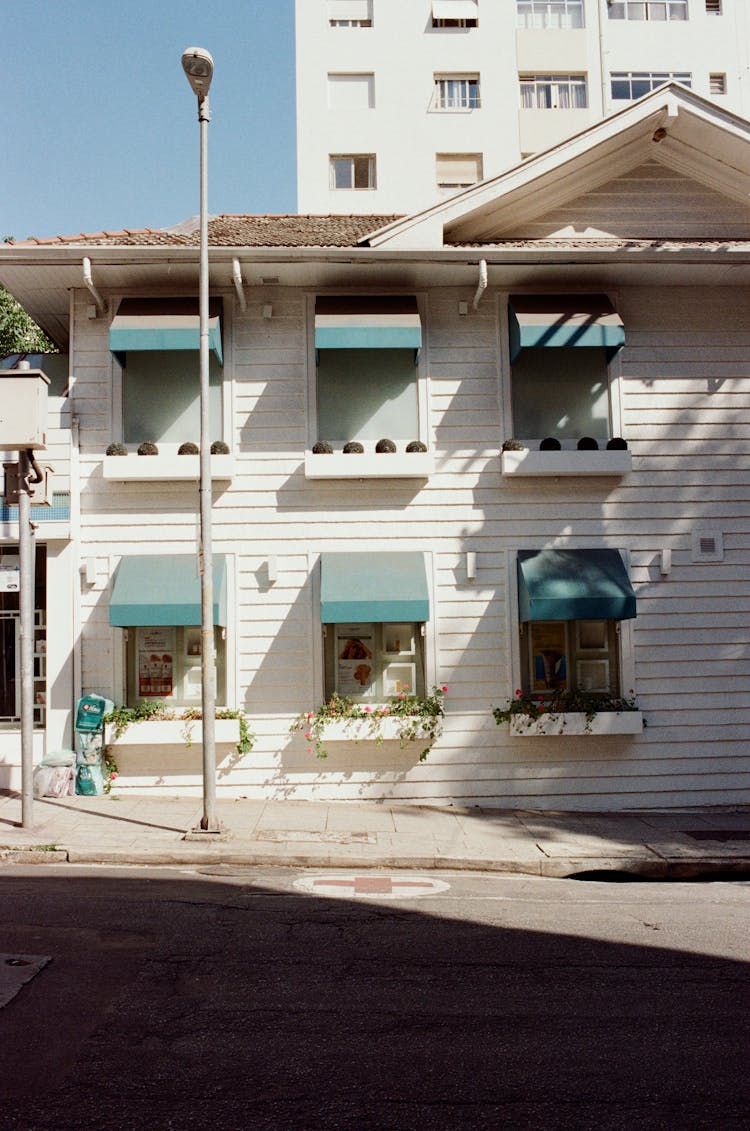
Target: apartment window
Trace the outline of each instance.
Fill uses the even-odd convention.
[[[456,190],[468,187],[479,182],[483,179],[483,159],[481,154],[436,154],[436,172],[438,188]]]
[[[461,28],[460,29],[478,27],[478,13],[477,0],[432,0],[432,27],[439,29]]]
[[[610,19],[617,20],[642,21],[686,21],[688,17],[688,0],[640,0],[640,2],[613,2],[608,2],[608,15]]]
[[[709,75],[709,82],[710,94],[713,96],[718,96],[726,94],[727,87],[726,82],[726,73],[713,73]]]
[[[516,0],[516,19],[517,27],[527,29],[548,29],[567,30],[585,27],[583,0]]]
[[[433,102],[433,108],[439,110],[472,110],[480,107],[479,75],[454,75],[452,76],[435,76],[435,86]]]
[[[131,706],[148,701],[165,700],[171,705],[184,706],[201,704],[201,627],[167,626],[137,626],[129,629],[127,645],[127,704]],[[222,628],[214,630],[214,643],[216,667],[217,706],[225,705],[225,657],[226,647]]]
[[[587,107],[587,83],[585,74],[571,75],[567,74],[553,75],[526,74],[520,76],[521,107],[525,109],[578,109]]]
[[[328,108],[339,110],[357,110],[370,109],[374,107],[374,77],[373,73],[351,74],[334,74],[328,73]]]
[[[330,188],[334,190],[373,190],[376,186],[376,169],[375,156],[370,154],[353,154],[349,155],[330,155],[329,160]]]
[[[382,701],[402,693],[423,695],[425,686],[422,623],[337,623],[328,625],[325,637],[325,678],[327,699],[335,693],[364,703]]]
[[[712,15],[722,15],[722,7],[721,0],[706,0],[705,5],[706,13]]]
[[[330,27],[341,28],[354,28],[371,27],[373,23],[372,16],[372,0],[329,0],[328,7],[328,21]]]
[[[611,72],[611,94],[612,100],[632,100],[640,98],[665,83],[672,82],[678,82],[688,87],[692,85],[692,75],[688,72]]]

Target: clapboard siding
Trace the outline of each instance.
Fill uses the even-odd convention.
[[[750,234],[747,209],[742,205],[668,168],[656,160],[651,160],[589,192],[579,195],[573,200],[505,235],[526,238],[541,238],[571,234],[595,236],[604,234],[625,238],[679,238],[715,238],[718,230],[724,238],[747,238]]]
[[[437,470],[428,481],[305,481],[303,453],[309,439],[307,294],[285,286],[232,311],[227,373],[232,386],[235,478],[214,490],[214,551],[232,555],[236,606],[233,610],[237,702],[249,712],[256,747],[219,780],[219,791],[261,797],[377,798],[555,809],[629,809],[750,801],[750,649],[746,632],[750,609],[750,326],[737,312],[750,309],[750,292],[739,289],[623,287],[612,293],[627,330],[621,359],[622,430],[634,455],[633,473],[621,479],[502,479],[498,448],[511,429],[501,410],[507,374],[501,371],[498,316],[507,296],[490,290],[468,317],[457,314],[463,290],[437,287],[425,296],[422,369],[429,383],[428,430]],[[449,686],[444,734],[425,762],[397,743],[336,745],[323,762],[314,758],[303,735],[288,733],[293,717],[319,703],[321,631],[316,604],[315,563],[320,552],[385,548],[425,550],[433,589],[426,648],[436,681]],[[638,736],[514,739],[489,713],[514,693],[514,577],[516,549],[548,545],[609,545],[628,551],[640,614],[630,627],[636,691],[649,726]],[[100,462],[116,421],[106,320],[86,318],[87,295],[80,294],[72,354],[75,411],[81,422],[81,553],[98,557],[97,584],[81,594],[83,687],[121,697],[117,682],[121,634],[108,626],[109,567],[124,553],[195,553],[197,491],[194,484],[119,484],[103,480]],[[692,537],[697,529],[723,533],[724,561],[693,562]],[[586,201],[591,226],[610,211],[623,186],[612,185]],[[679,206],[682,180],[647,168],[643,184],[659,183]],[[671,573],[663,578],[658,570],[662,547],[673,549]],[[477,552],[477,578],[466,578],[466,550]],[[267,555],[276,555],[278,580],[267,583]],[[199,776],[181,778],[180,790],[200,792]],[[261,318],[262,302],[273,302],[273,319]],[[141,787],[158,789],[156,774]],[[717,205],[709,192],[700,208]]]

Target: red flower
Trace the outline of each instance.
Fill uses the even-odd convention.
[[[365,713],[371,713],[371,707],[369,706],[365,706],[364,711],[365,709]]]
[[[312,737],[311,733],[312,732],[308,731],[305,734],[305,738],[307,741],[311,741]]]
[[[522,697],[522,690],[520,689],[516,689],[515,694],[518,697]]]
[[[448,691],[448,686],[443,684],[441,689],[443,693],[447,693]]]

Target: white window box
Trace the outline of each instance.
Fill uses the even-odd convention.
[[[422,719],[418,717],[405,716],[384,718],[374,720],[362,719],[334,720],[325,724],[321,738],[323,745],[339,742],[382,741],[399,741],[401,732],[405,728],[417,727]]]
[[[105,456],[103,460],[103,475],[105,480],[124,481],[190,481],[197,482],[199,478],[199,455],[162,454],[149,456],[140,456],[134,453],[123,456]],[[234,458],[231,454],[211,455],[211,480],[231,480],[234,473]]]
[[[426,479],[434,472],[434,456],[432,452],[346,454],[339,452],[324,454],[317,454],[308,449],[305,453],[305,479],[348,479],[392,478]]]
[[[557,476],[622,476],[632,471],[632,453],[628,450],[581,450],[535,451],[529,449],[502,451],[502,476],[532,476],[536,477]]]
[[[147,720],[131,724],[117,740],[112,740],[112,726],[107,727],[107,745],[112,747],[116,751],[129,747],[146,746],[200,747],[202,743],[202,721],[182,719]],[[237,745],[240,736],[238,719],[215,719],[215,745]]]
[[[575,712],[545,713],[536,718],[526,715],[514,715],[510,721],[510,734],[515,737],[524,737],[546,735],[567,736],[629,734],[639,734],[643,728],[643,716],[641,711],[632,711],[612,712],[602,711],[597,713],[588,722],[585,712]]]

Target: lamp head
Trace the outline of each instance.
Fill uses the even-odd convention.
[[[183,52],[181,59],[183,69],[193,91],[199,99],[208,95],[213,73],[214,66],[212,57],[208,51],[199,47],[190,47]]]

